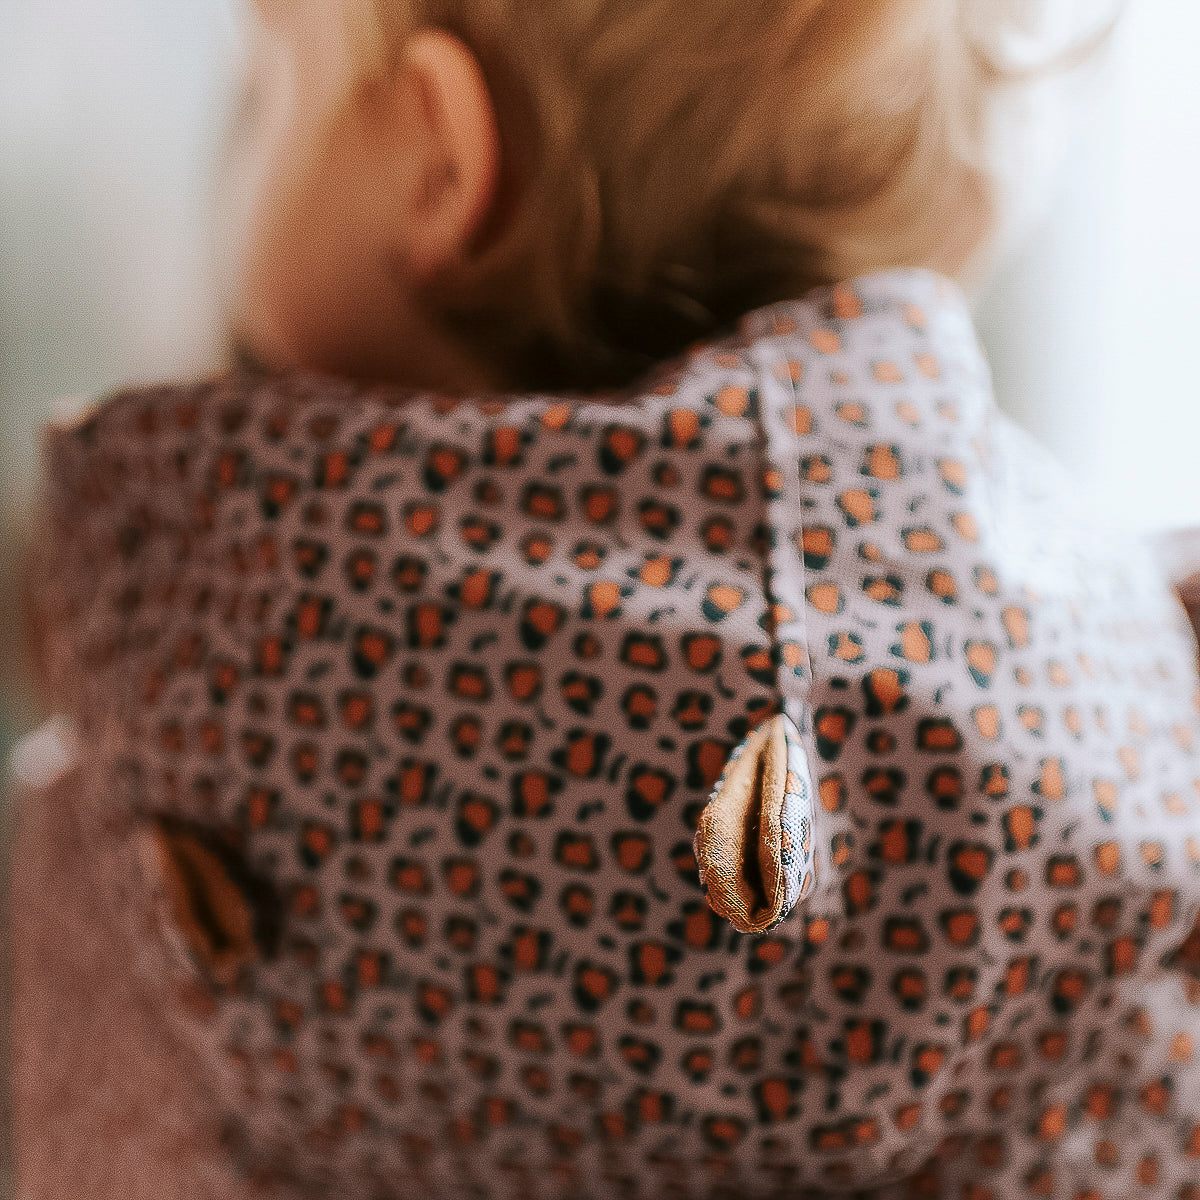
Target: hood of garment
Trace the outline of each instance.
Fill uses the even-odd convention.
[[[1200,825],[1195,765],[1195,644],[1150,555],[1092,526],[1056,465],[997,412],[962,294],[936,275],[899,270],[749,314],[729,339],[696,349],[629,396],[443,399],[301,377],[239,378],[124,393],[47,437],[39,594],[50,693],[78,726],[98,890],[198,1055],[245,1170],[337,1185],[339,1195],[768,1195],[783,1187],[867,1188],[931,1169],[1024,1178],[1045,1156],[1030,1129],[1086,1086],[1132,1087],[1119,1066],[1153,1053],[1111,1014],[1132,1012],[1195,917]]]

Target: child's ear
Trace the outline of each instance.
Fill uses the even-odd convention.
[[[404,263],[411,277],[422,282],[468,255],[473,239],[494,205],[499,171],[500,147],[496,115],[487,82],[474,54],[460,39],[440,30],[420,30],[409,38],[396,66],[394,98],[401,107],[397,150],[402,176],[400,195]]]

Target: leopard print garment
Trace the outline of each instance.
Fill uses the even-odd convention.
[[[1200,997],[1187,969],[1200,883],[1195,647],[1180,610],[1146,554],[1089,525],[1054,466],[998,414],[961,294],[929,273],[892,271],[748,315],[736,335],[662,371],[638,397],[460,402],[360,390],[328,381],[235,379],[121,395],[48,440],[45,608],[52,678],[85,746],[82,806],[93,839],[95,886],[205,1072],[244,1171],[344,1197],[751,1197],[878,1188],[967,1199],[1200,1196]],[[788,893],[792,912],[761,937],[737,932],[705,903],[692,842],[709,794],[735,747],[785,713],[794,779],[808,771],[813,879]],[[178,850],[166,884],[145,852],[147,828]]]

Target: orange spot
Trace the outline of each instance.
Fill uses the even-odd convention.
[[[715,407],[724,415],[730,417],[740,417],[746,414],[749,407],[749,395],[745,388],[730,385],[721,389],[714,399]]]

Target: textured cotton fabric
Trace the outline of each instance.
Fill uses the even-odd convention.
[[[749,315],[736,335],[662,371],[640,395],[597,401],[539,397],[462,402],[361,390],[327,381],[242,379],[121,395],[47,441],[45,588],[51,680],[82,744],[79,804],[98,896],[201,1067],[238,1164],[345,1197],[751,1197],[872,1187],[956,1197],[1200,1196],[1200,997],[1181,957],[1200,899],[1195,641],[1150,555],[1090,525],[1055,466],[997,412],[962,295],[936,275],[893,271]],[[735,748],[782,713],[809,826],[783,880],[789,912],[764,936],[740,934],[706,904],[692,842],[711,792]],[[237,889],[255,932],[245,957],[206,905],[206,873]]]

